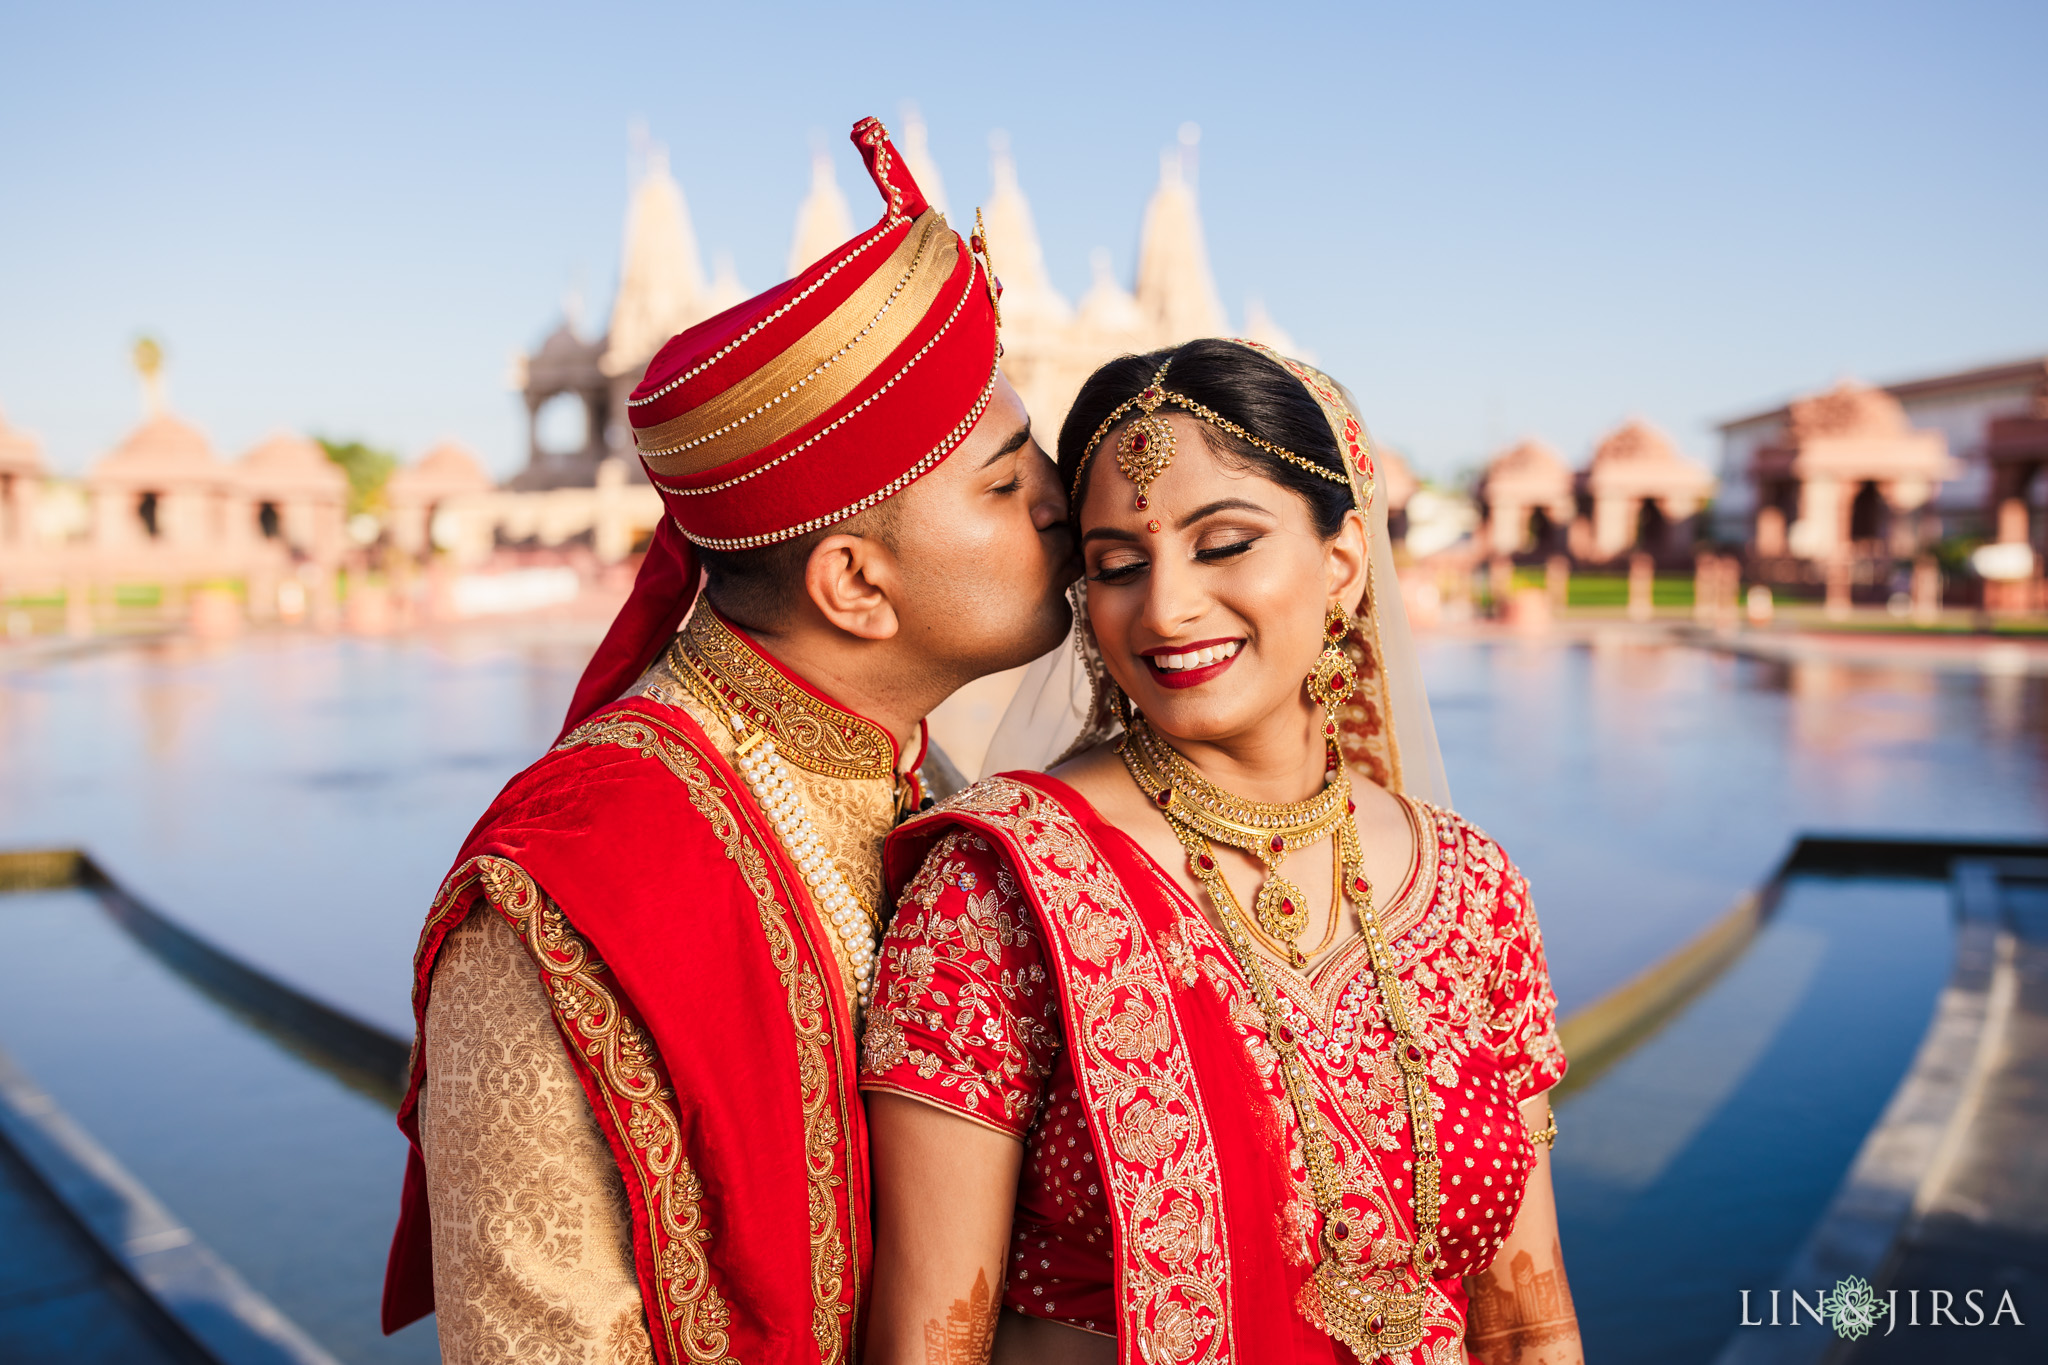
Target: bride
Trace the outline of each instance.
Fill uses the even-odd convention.
[[[1088,379],[1062,429],[1058,455],[1087,562],[1074,652],[1033,666],[995,744],[1021,770],[989,778],[896,832],[886,857],[896,903],[865,1038],[877,1244],[866,1358],[881,1365],[1030,1361],[1180,1365],[1271,1362],[1580,1360],[1578,1328],[1565,1282],[1548,1166],[1549,1090],[1564,1073],[1551,987],[1526,883],[1495,843],[1451,812],[1395,583],[1369,445],[1347,394],[1321,372],[1249,343],[1210,339],[1109,363]]]

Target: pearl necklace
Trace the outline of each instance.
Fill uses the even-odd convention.
[[[840,940],[853,971],[857,1016],[866,1008],[873,990],[880,923],[876,914],[853,892],[809,817],[807,808],[778,752],[774,737],[736,713],[729,713],[729,725],[740,739],[735,751],[735,764],[790,858],[811,889],[815,905]]]

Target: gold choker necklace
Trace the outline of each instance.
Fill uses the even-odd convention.
[[[1279,872],[1286,855],[1336,832],[1346,874],[1357,876],[1356,840],[1350,836],[1348,784],[1335,754],[1322,791],[1304,801],[1268,804],[1235,796],[1206,779],[1179,752],[1159,738],[1142,715],[1136,715],[1119,750],[1136,783],[1171,820],[1184,823],[1203,838],[1247,851],[1260,860],[1266,874],[1253,906],[1259,927],[1284,946],[1291,965],[1299,968],[1306,962],[1297,945],[1309,922],[1309,907],[1300,887]]]
[[[1118,748],[1135,780],[1163,813],[1209,897],[1264,1019],[1268,1040],[1280,1058],[1280,1075],[1298,1124],[1312,1191],[1321,1219],[1322,1254],[1312,1277],[1322,1330],[1345,1343],[1363,1362],[1408,1353],[1425,1335],[1429,1288],[1435,1270],[1444,1264],[1439,1238],[1441,1162],[1428,1079],[1428,1057],[1413,1024],[1379,926],[1369,881],[1363,875],[1351,801],[1345,791],[1337,827],[1345,865],[1340,887],[1356,904],[1404,1089],[1414,1152],[1414,1244],[1407,1266],[1366,1265],[1370,1240],[1345,1209],[1338,1161],[1319,1111],[1311,1083],[1270,978],[1251,944],[1246,916],[1218,866],[1208,828],[1229,829],[1215,813],[1216,805],[1277,823],[1237,820],[1237,825],[1267,833],[1267,847],[1280,851],[1307,817],[1281,824],[1283,813],[1315,805],[1348,780],[1339,764],[1324,797],[1278,808],[1232,796],[1209,784],[1138,715]],[[1161,772],[1194,778],[1183,789],[1163,784]]]

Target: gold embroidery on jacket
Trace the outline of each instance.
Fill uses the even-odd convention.
[[[838,1190],[844,1183],[836,1149],[853,1122],[844,1109],[855,1092],[849,1076],[833,1085],[832,1009],[822,980],[803,962],[789,921],[802,903],[794,885],[785,883],[778,899],[779,871],[746,834],[727,794],[699,762],[687,741],[650,717],[630,710],[604,713],[565,736],[556,747],[613,743],[663,763],[682,783],[693,805],[711,826],[752,891],[770,955],[785,988],[797,1049],[801,1110],[804,1120],[814,1306],[812,1328],[822,1365],[834,1365],[847,1358],[853,1306],[859,1297],[858,1272],[839,1229]],[[840,1112],[828,1104],[837,1089]]]
[[[661,1325],[672,1355],[696,1364],[738,1365],[729,1354],[731,1309],[713,1285],[705,1246],[711,1234],[704,1226],[701,1183],[683,1153],[672,1093],[662,1087],[651,1043],[639,1023],[626,1014],[602,978],[605,969],[559,909],[515,862],[485,855],[470,862],[489,902],[509,921],[542,971],[554,1012],[565,1038],[582,1055],[612,1109],[646,1206],[661,1300]]]
[[[722,710],[736,710],[773,735],[782,758],[823,775],[841,778],[878,778],[893,785],[896,778],[896,749],[888,733],[872,722],[829,703],[791,682],[744,642],[711,609],[696,610],[669,650],[676,676],[708,703]]]

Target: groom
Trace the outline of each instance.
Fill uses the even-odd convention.
[[[791,280],[670,340],[628,403],[637,448],[667,512],[629,599],[582,680],[555,748],[509,784],[475,829],[431,908],[416,960],[418,1046],[399,1125],[414,1142],[384,1294],[387,1332],[435,1310],[446,1361],[849,1362],[869,1266],[867,1141],[855,1080],[856,1031],[883,917],[880,844],[898,817],[923,803],[924,714],[962,684],[1055,647],[1070,622],[1062,591],[1074,575],[1063,497],[1019,400],[997,371],[997,289],[980,235],[965,243],[925,201],[878,121],[852,132],[886,205],[882,221]],[[701,567],[707,600],[691,613]]]

